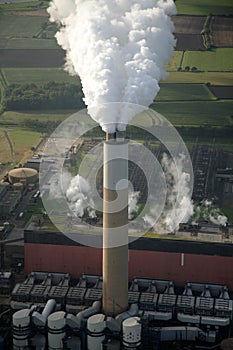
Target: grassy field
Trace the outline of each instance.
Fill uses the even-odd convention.
[[[180,65],[181,60],[183,53],[182,51],[173,51],[172,59],[166,64],[166,70],[170,72],[175,71],[177,71]]]
[[[42,29],[41,26],[45,23],[47,22],[47,18],[36,16],[29,16],[9,15],[1,14],[0,12],[0,35],[1,39],[2,37],[6,39],[15,38],[32,38],[34,34],[35,35]]]
[[[208,15],[209,13],[227,15],[232,14],[232,1],[230,0],[221,0],[223,1],[215,0],[177,0],[175,4],[176,4],[178,14],[183,14],[204,15]]]
[[[19,162],[24,163],[32,154],[31,147],[36,147],[40,141],[41,139],[41,134],[40,132],[36,132],[23,130],[10,130],[9,133],[10,136],[13,144],[15,154],[16,162]]]
[[[7,0],[6,3],[0,5],[0,13],[2,12],[21,11],[34,11],[40,9],[49,7],[48,6],[48,2],[46,1],[35,1],[27,2],[11,3],[7,3]]]
[[[214,85],[232,85],[233,77],[233,72],[194,72],[196,73],[190,72],[171,72],[167,78],[165,83],[200,83],[198,84],[204,83],[208,83],[208,82]]]
[[[213,94],[209,91],[208,87],[204,84],[181,84],[161,83],[161,89],[159,93],[156,98],[156,101],[170,101],[174,100],[178,101],[203,100],[203,101],[208,100],[214,100],[215,98]]]
[[[12,156],[9,144],[4,134],[4,130],[6,130],[10,138],[13,145],[15,156],[16,163],[21,162],[25,162],[27,158],[32,155],[31,147],[36,147],[41,139],[41,133],[38,132],[28,131],[20,129],[11,129],[0,129],[0,162],[4,164],[12,162]]]
[[[8,126],[6,125],[13,126],[18,126],[23,127],[24,124],[26,120],[36,120],[36,119],[46,123],[48,121],[56,121],[61,122],[66,118],[73,114],[74,111],[40,111],[42,112],[34,111],[29,112],[25,111],[19,112],[12,111],[8,111],[3,113],[0,117],[0,126]]]
[[[6,49],[54,49],[59,48],[55,39],[50,39],[30,38],[12,38],[8,39],[0,37],[0,47]]]
[[[55,25],[51,25],[48,21],[48,17],[42,16],[34,16],[27,14],[23,15],[0,13],[0,47],[7,49],[49,49],[58,48],[57,42],[54,36],[56,29]]]
[[[221,71],[225,72],[229,71],[233,72],[233,48],[220,48],[213,50],[204,52],[200,51],[186,51],[184,57],[182,68],[183,70],[187,66],[191,67],[189,68],[195,67],[202,71]]]
[[[44,68],[46,69],[38,68],[6,68],[1,70],[2,71],[8,84],[16,83],[20,84],[31,83],[42,84],[51,81],[60,82],[79,83],[80,81],[78,77],[72,77],[66,72],[65,72],[63,68],[57,69],[59,68]]]
[[[231,100],[229,101],[201,101],[179,102],[159,102],[152,105],[153,108],[167,118],[173,125],[178,126],[201,126],[199,125],[207,124],[220,127],[225,125],[229,125],[233,122],[231,117],[233,108],[233,101]]]
[[[65,81],[75,83],[77,82],[77,77],[72,77],[67,74],[63,69],[51,68],[46,69],[38,68],[3,68],[2,71],[8,83],[36,83],[41,84],[51,80],[59,82],[60,81]],[[200,84],[209,82],[215,85],[232,85],[233,77],[233,72],[181,72],[173,71],[175,72],[170,72],[168,76],[165,81],[161,81],[162,84],[163,82],[170,83],[191,83],[195,84],[198,83]]]

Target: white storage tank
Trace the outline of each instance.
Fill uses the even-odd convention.
[[[105,327],[105,315],[101,314],[97,314],[88,318],[87,325],[87,329],[88,335],[87,340],[88,350],[101,350],[102,348],[102,344],[105,339],[104,331]]]
[[[23,309],[18,311],[13,314],[13,325],[12,329],[13,335],[13,349],[16,350],[27,349],[29,344],[30,330],[30,318],[31,310],[29,309]]]
[[[122,325],[123,329],[123,343],[124,349],[136,349],[140,347],[141,345],[141,328],[140,318],[138,317],[131,317],[125,320],[124,320]]]
[[[66,335],[65,331],[66,321],[65,315],[67,314],[63,311],[59,311],[52,314],[48,317],[48,349],[51,350],[58,350],[63,349],[62,340]]]

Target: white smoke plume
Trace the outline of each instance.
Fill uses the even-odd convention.
[[[180,222],[187,222],[193,213],[193,203],[191,199],[190,179],[190,175],[185,171],[185,158],[183,154],[179,155],[176,160],[176,163],[164,153],[161,163],[163,169],[167,187],[166,190],[167,190],[166,201],[164,209],[155,225],[153,215],[157,211],[156,202],[148,214],[144,216],[144,221],[146,225],[153,226],[157,233],[167,233],[172,232],[178,228]]]
[[[70,74],[78,75],[81,79],[86,104],[91,117],[97,121],[106,132],[114,132],[116,128],[123,131],[127,123],[134,115],[134,111],[124,107],[124,102],[141,105],[147,108],[153,101],[159,90],[159,79],[165,79],[167,74],[164,68],[165,63],[170,59],[175,44],[175,40],[172,34],[174,28],[170,16],[176,13],[176,9],[173,0],[61,0],[53,0],[48,9],[51,21],[56,23],[60,26],[60,30],[56,35],[58,43],[66,52],[66,69]],[[106,104],[120,101],[118,110],[109,108]]]
[[[208,200],[204,200],[200,205],[196,205],[194,208],[194,213],[192,217],[193,221],[194,222],[202,220],[205,220],[210,222],[214,224],[225,226],[228,220],[226,216],[222,215],[219,208],[217,208],[214,206],[212,201]]]
[[[84,216],[85,210],[86,210],[89,217],[94,218],[96,217],[96,214],[94,208],[93,210],[94,205],[93,201],[89,194],[90,192],[90,185],[82,176],[78,175],[71,179],[69,186],[66,191],[66,197],[68,201],[69,205],[75,216],[82,217]]]
[[[72,178],[71,174],[65,171],[65,172],[62,173],[61,178],[56,174],[53,175],[50,180],[49,196],[52,200],[53,198],[56,199],[63,198],[64,194],[66,191]]]
[[[138,209],[139,209],[138,202],[140,196],[140,192],[138,190],[137,192],[129,191],[128,198],[128,219],[130,220],[134,218],[134,214],[137,213]]]

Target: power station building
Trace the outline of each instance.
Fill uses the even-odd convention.
[[[170,239],[141,237],[137,240],[129,244],[129,256],[128,261],[129,277],[129,281],[136,277],[145,278],[151,278],[171,280],[179,286],[183,286],[187,281],[206,283],[225,284],[233,291],[233,277],[232,273],[233,259],[233,251],[231,242],[205,242],[195,239],[192,240],[169,238]],[[46,223],[41,222],[41,228],[36,221],[32,221],[25,230],[24,243],[25,269],[25,273],[28,274],[33,271],[46,271],[70,273],[72,277],[79,277],[82,273],[102,275],[102,249],[84,246],[70,239],[62,233],[49,230]]]

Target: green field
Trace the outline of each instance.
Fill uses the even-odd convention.
[[[67,109],[64,113],[64,111],[36,111],[30,112],[17,112],[13,111],[5,112],[0,116],[0,126],[8,126],[6,125],[14,126],[18,127],[17,126],[21,127],[24,126],[25,121],[30,120],[40,120],[40,121],[45,123],[49,121],[56,121],[61,122],[66,118],[73,114],[73,111],[67,111]]]
[[[214,49],[210,51],[204,51],[206,52],[198,51],[186,51],[184,57],[182,65],[182,69],[186,69],[184,68],[189,65],[190,69],[194,67],[201,71],[221,71],[225,72],[229,71],[233,72],[233,48],[220,48],[218,49]]]
[[[161,83],[160,87],[162,88],[156,97],[156,101],[186,101],[184,100],[191,101],[189,100],[195,101],[204,100],[202,101],[208,100],[212,100],[216,99],[213,94],[209,91],[208,87],[204,84],[181,84]]]
[[[50,39],[30,38],[12,38],[8,39],[0,37],[0,47],[6,49],[54,49],[59,48],[55,39]]]
[[[177,71],[180,65],[181,60],[183,53],[182,51],[173,51],[172,59],[166,64],[166,70],[170,72],[175,71]]]
[[[65,72],[63,68],[47,68],[43,69],[37,68],[3,68],[2,71],[7,82],[9,84],[15,83],[19,84],[32,83],[39,84],[43,84],[50,81],[61,82],[67,82],[77,84],[81,83],[78,77],[72,77],[66,72]]]
[[[215,0],[178,0],[174,3],[176,4],[178,14],[182,14],[203,15],[207,15],[211,13],[213,14],[226,15],[233,14],[232,4],[232,0],[221,0],[223,1]]]
[[[233,77],[233,72],[180,72],[171,72],[166,79],[166,83],[200,83],[198,84],[206,83],[210,83],[213,85],[232,85]]]
[[[2,37],[9,40],[9,39],[14,38],[32,38],[34,34],[35,35],[42,29],[41,26],[42,25],[48,21],[46,17],[38,16],[10,15],[0,14],[0,36],[2,39]]]
[[[19,11],[34,11],[40,9],[49,7],[48,6],[48,1],[34,1],[28,2],[10,3],[12,4],[6,2],[6,3],[0,5],[0,13],[4,12]]]
[[[63,82],[61,81],[76,83],[78,78],[69,76],[63,69],[51,68],[46,69],[38,68],[3,68],[2,71],[8,83],[18,83],[22,84],[29,83],[36,83],[41,84],[50,81]],[[209,82],[214,85],[232,85],[233,77],[233,72],[179,72],[170,72],[166,80],[162,80],[160,84],[167,83],[191,83],[195,84],[198,83],[200,84]]]
[[[58,48],[56,40],[54,37],[56,30],[56,26],[49,23],[47,16],[38,16],[24,15],[21,13],[20,15],[14,14],[4,14],[0,12],[0,47],[7,49],[36,49],[34,48],[43,49],[49,49]]]
[[[202,125],[207,124],[214,126],[221,127],[225,125],[232,125],[233,121],[231,117],[233,108],[233,100],[227,101],[201,101],[179,102],[160,102],[154,103],[151,107],[160,113],[170,121],[173,125],[178,126],[198,126]]]
[[[6,138],[4,133],[4,129],[6,130],[9,136],[12,143],[14,152],[15,158],[16,163],[21,162],[25,162],[32,154],[31,147],[36,147],[41,139],[41,133],[27,130],[17,129],[11,129],[7,128],[1,129],[0,127],[0,162],[4,164],[11,163],[12,161],[12,156],[9,144]]]

